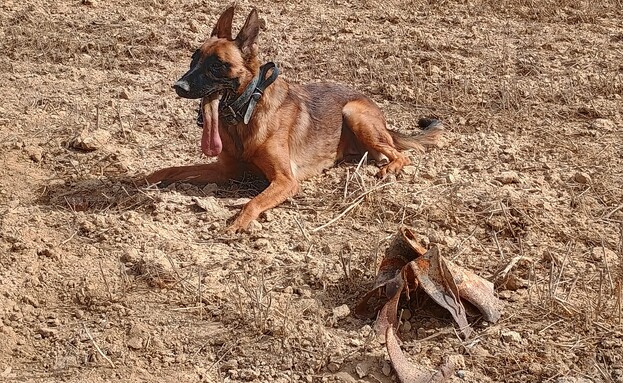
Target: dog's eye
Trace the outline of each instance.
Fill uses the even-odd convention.
[[[215,62],[210,64],[210,70],[215,73],[222,73],[226,68],[226,64],[222,62],[218,61]]]

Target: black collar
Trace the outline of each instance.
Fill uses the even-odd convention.
[[[259,74],[249,83],[240,96],[230,102],[230,94],[226,94],[224,99],[219,103],[220,114],[225,120],[232,124],[241,123],[248,124],[251,118],[256,105],[266,89],[269,86],[275,81],[279,74],[279,71],[275,63],[269,62],[260,67]],[[269,72],[271,72],[269,76],[266,77]]]

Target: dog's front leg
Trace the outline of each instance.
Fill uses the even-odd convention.
[[[219,183],[223,183],[239,177],[242,173],[242,169],[232,162],[219,159],[215,163],[187,166],[171,167],[159,170],[144,178],[149,184],[161,184],[165,185],[175,182],[183,182],[195,184]]]
[[[254,220],[258,218],[261,213],[282,203],[288,198],[293,196],[298,192],[299,188],[297,180],[292,177],[281,176],[271,181],[268,187],[262,192],[251,200],[244,206],[236,219],[228,229],[231,232],[239,232],[247,229],[250,223]]]
[[[272,150],[264,147],[261,157],[257,159],[254,163],[270,182],[269,186],[245,205],[233,223],[227,230],[231,232],[239,232],[247,229],[250,223],[254,220],[258,218],[261,213],[280,204],[290,197],[294,196],[299,190],[299,185],[297,180],[292,173],[290,166],[290,160],[287,154],[287,149],[279,148]]]

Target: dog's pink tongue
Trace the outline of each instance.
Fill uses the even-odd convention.
[[[202,100],[202,110],[204,123],[203,126],[203,132],[201,142],[201,147],[202,151],[206,156],[211,157],[219,155],[222,150],[222,142],[219,134],[218,125],[218,115],[219,101],[220,97],[214,95],[213,98],[204,97]]]

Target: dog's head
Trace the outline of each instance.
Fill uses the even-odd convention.
[[[180,97],[195,99],[209,96],[220,93],[229,92],[241,93],[244,88],[253,78],[258,69],[256,39],[259,32],[259,23],[257,11],[253,9],[250,13],[245,23],[236,38],[232,38],[232,23],[235,7],[231,5],[219,18],[210,36],[199,49],[194,52],[189,70],[172,86]]]
[[[257,11],[253,8],[236,38],[232,38],[232,21],[234,13],[234,6],[230,6],[219,18],[210,36],[198,50],[193,54],[190,69],[172,86],[180,97],[193,99],[202,98],[201,109],[203,116],[203,131],[201,146],[203,153],[207,156],[218,156],[222,150],[222,144],[218,127],[219,123],[219,99],[225,94],[240,94],[252,80],[258,71],[259,67],[256,40],[259,30],[259,23]]]

